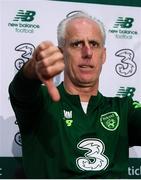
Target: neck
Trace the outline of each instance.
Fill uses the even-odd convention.
[[[66,83],[64,80],[64,87],[66,91],[70,94],[75,95],[79,95],[80,99],[80,101],[84,102],[88,102],[91,96],[96,96],[98,92],[98,84],[97,84],[94,86],[85,87],[84,85],[84,87],[76,86],[72,84]]]

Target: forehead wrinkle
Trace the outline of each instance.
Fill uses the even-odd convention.
[[[97,23],[92,21],[92,20],[85,18],[78,18],[74,19],[68,22],[66,30],[66,34],[64,35],[67,37],[65,38],[70,37],[73,39],[83,40],[82,36],[80,39],[79,36],[81,36],[81,33],[85,34],[82,32],[81,31],[81,26],[86,25],[86,30],[88,25],[90,29],[91,28],[95,30],[91,33],[96,32],[94,33],[99,34],[99,37],[102,38],[102,34],[100,29]],[[98,41],[101,41],[97,39],[95,35],[92,36],[95,36],[91,38],[87,37],[87,40],[90,40],[88,39],[92,40],[100,42]]]

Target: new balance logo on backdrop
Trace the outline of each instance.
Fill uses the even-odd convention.
[[[33,23],[31,22],[34,22],[36,19],[36,11],[28,10],[18,10],[16,13],[15,17],[14,17],[12,22],[8,23],[8,26],[12,28],[14,28],[15,32],[18,33],[34,33],[34,31],[40,28],[40,25]]]
[[[133,17],[117,17],[117,18],[113,24],[113,27],[111,29],[110,28],[108,32],[114,35],[116,35],[114,36],[118,39],[131,39],[135,36],[139,34],[138,33],[137,30],[133,30],[132,28],[134,28],[134,24],[135,20]]]
[[[134,93],[136,89],[133,87],[120,87],[116,95],[118,97],[124,97],[129,96],[133,97],[134,95]]]
[[[33,21],[36,14],[36,12],[35,11],[31,11],[27,10],[26,11],[22,10],[19,10],[16,15],[13,21],[20,21],[20,20],[24,22],[29,22]]]
[[[124,97],[129,97],[133,98],[134,96],[134,94],[136,90],[134,87],[120,87],[116,95],[116,96],[121,98]],[[138,101],[133,101],[132,106],[133,104],[134,109],[136,109],[141,108],[141,103]]]
[[[114,23],[114,28],[120,28],[118,27],[123,28],[131,28],[133,24],[134,20],[133,18],[129,17],[124,17],[126,18],[122,17],[118,17],[118,18],[115,24]]]

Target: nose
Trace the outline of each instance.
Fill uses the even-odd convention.
[[[85,44],[82,49],[82,58],[85,59],[91,59],[93,54],[93,52],[89,44]]]

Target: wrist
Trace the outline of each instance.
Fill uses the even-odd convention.
[[[33,80],[37,79],[38,80],[39,79],[35,70],[35,63],[33,59],[29,59],[31,60],[28,60],[25,64],[23,68],[23,73],[26,78],[31,79],[35,79]]]

